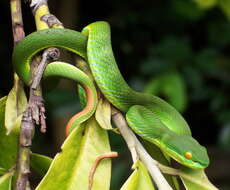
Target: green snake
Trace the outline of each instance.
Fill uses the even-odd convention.
[[[180,114],[171,106],[163,100],[153,95],[137,92],[130,88],[123,78],[119,70],[114,57],[111,45],[110,27],[107,22],[100,21],[91,24],[87,26],[80,32],[67,29],[48,29],[36,32],[29,35],[20,42],[15,48],[13,54],[13,64],[16,72],[23,81],[28,85],[30,82],[30,63],[34,55],[46,48],[51,47],[57,47],[65,49],[79,55],[88,62],[95,81],[103,94],[109,101],[112,104],[121,111],[125,113],[128,122],[131,128],[140,136],[158,146],[163,152],[183,165],[193,168],[204,168],[208,166],[209,160],[206,149],[202,146],[191,136],[191,132],[189,126]],[[75,67],[63,62],[53,62],[47,66],[44,73],[44,77],[55,76],[62,76],[79,82],[83,87],[87,96],[87,103],[84,109],[79,113],[73,117],[67,125],[67,130],[71,130],[80,123],[88,119],[95,111],[97,103],[97,94],[92,81],[82,72]]]

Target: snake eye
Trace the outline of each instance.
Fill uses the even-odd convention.
[[[191,159],[192,157],[192,153],[188,152],[185,153],[185,158],[187,159]]]

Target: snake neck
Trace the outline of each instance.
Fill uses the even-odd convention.
[[[152,95],[143,93],[137,92],[131,89],[123,78],[117,65],[115,59],[112,49],[111,42],[110,28],[107,22],[97,22],[87,26],[87,27],[83,29],[83,33],[88,36],[87,49],[87,56],[91,71],[97,84],[102,92],[109,101],[116,107],[123,112],[127,112],[131,106],[136,105],[142,105],[147,107],[171,130],[177,133],[182,134],[187,134],[191,135],[189,127],[183,118],[174,108],[164,101],[157,97]]]
[[[179,135],[190,135],[191,137],[191,132],[190,128],[185,120],[179,112],[172,106],[162,99],[156,96],[149,94],[139,92],[135,92],[135,96],[138,105],[142,105],[151,110],[153,114],[157,116],[157,118],[161,120],[164,125],[170,130],[173,132],[174,132]]]
[[[133,90],[129,87],[123,78],[116,63],[113,53],[111,44],[110,29],[108,23],[104,22],[97,22],[89,25],[83,29],[83,34],[86,34],[88,36],[87,51],[87,56],[91,71],[97,84],[102,92],[109,101],[116,107],[121,111],[126,112],[130,106],[130,99],[129,95],[132,95]]]

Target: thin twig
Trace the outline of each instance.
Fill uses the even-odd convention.
[[[113,158],[118,157],[118,153],[116,152],[109,152],[98,156],[94,162],[92,167],[91,168],[89,175],[89,179],[88,177],[89,181],[88,190],[91,190],[92,188],[93,182],[93,178],[96,170],[101,160],[105,159],[106,158]]]
[[[31,85],[31,87],[34,91],[35,90],[37,89],[43,75],[43,73],[47,65],[50,60],[56,60],[58,59],[60,55],[60,51],[56,48],[49,48],[47,49],[43,52],[42,59],[37,69]]]
[[[119,129],[121,134],[126,142],[132,154],[132,157],[134,157],[133,154],[136,154],[145,165],[149,172],[152,177],[153,180],[156,184],[159,190],[172,190],[172,189],[157,166],[158,162],[153,159],[147,152],[131,130],[128,126],[127,122],[123,116],[119,111],[114,108],[113,112],[112,119],[115,124]],[[136,151],[136,153],[132,152]]]
[[[30,189],[29,181],[28,180],[28,176],[30,172],[29,164],[30,154],[30,150],[31,142],[31,138],[27,138],[32,135],[33,137],[33,131],[34,127],[32,122],[30,122],[30,117],[26,116],[30,113],[26,112],[23,117],[22,119],[19,144],[17,161],[16,168],[16,178],[15,189],[18,190],[25,190],[26,188]],[[12,0],[10,1],[11,9],[12,27],[14,43],[14,47],[21,40],[23,39],[25,35],[23,25],[22,15],[21,8],[21,0]],[[18,83],[18,89],[23,88],[23,84],[22,83],[17,76],[16,78],[15,76],[14,84]],[[16,108],[18,111],[18,102],[20,101],[17,95],[17,102]]]
[[[29,100],[28,109],[31,109],[31,113],[33,121],[36,125],[40,125],[40,131],[43,133],[47,132],[46,131],[46,125],[45,118],[46,120],[45,113],[45,109],[44,102],[42,94],[42,89],[40,83],[39,83],[36,89],[32,89],[30,86],[30,95]],[[31,66],[31,76],[33,82],[34,77],[37,76],[37,70],[39,66],[40,60],[38,57],[32,61]],[[38,73],[41,75],[44,73]]]

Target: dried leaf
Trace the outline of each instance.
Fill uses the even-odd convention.
[[[101,98],[98,103],[95,115],[97,121],[102,128],[106,130],[113,130],[111,123],[111,107],[109,102],[105,99],[103,99]]]

